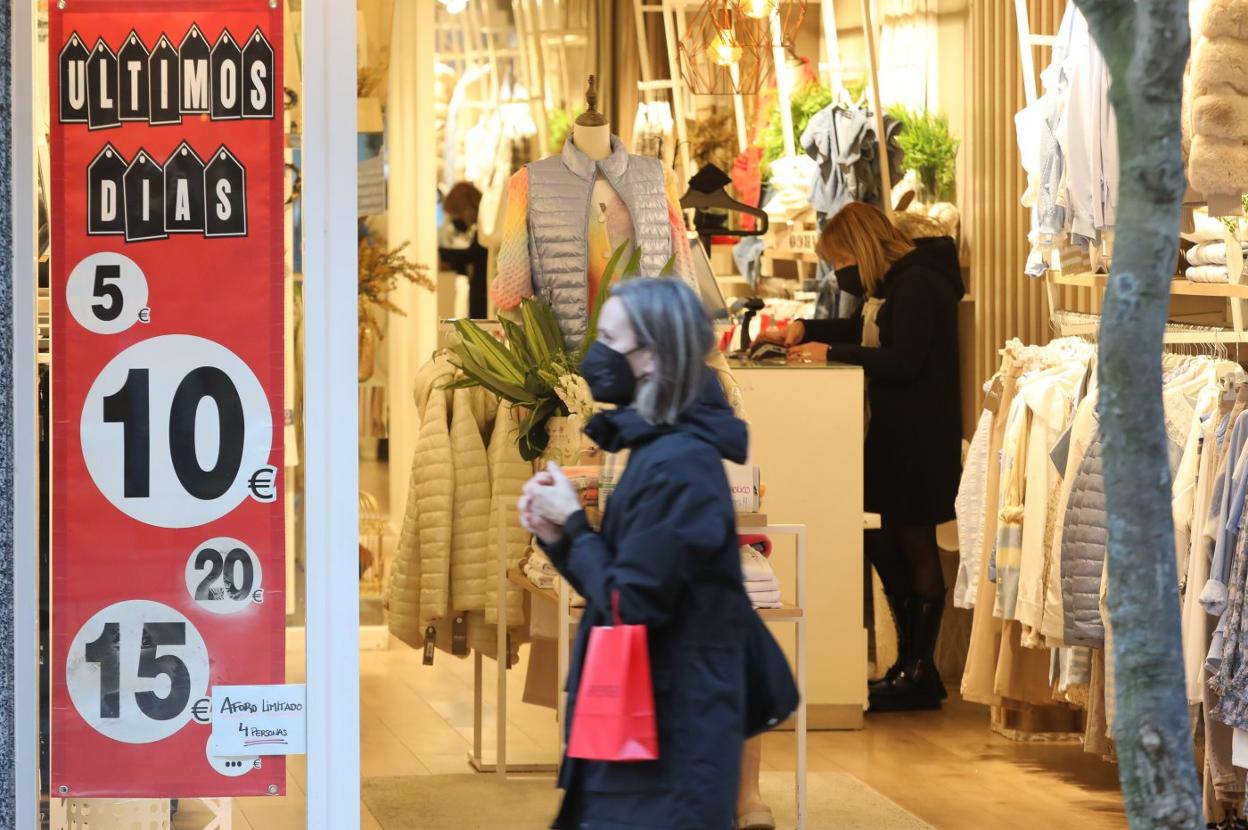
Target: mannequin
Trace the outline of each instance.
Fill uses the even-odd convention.
[[[656,277],[673,261],[675,275],[696,284],[683,217],[673,195],[667,190],[663,165],[656,159],[628,154],[597,107],[596,78],[590,76],[586,92],[586,110],[575,122],[572,133],[559,154],[526,165],[509,180],[506,212],[492,296],[500,310],[514,309],[525,297],[537,297],[552,308],[568,349],[579,345],[586,333],[590,311],[612,253],[624,242],[640,251],[639,275]]]
[[[585,96],[587,108],[575,121],[573,127],[573,140],[578,149],[595,161],[600,161],[611,155],[611,134],[609,122],[597,109],[597,99],[596,76],[589,75]]]

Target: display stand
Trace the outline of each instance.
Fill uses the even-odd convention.
[[[795,604],[784,604],[779,609],[757,609],[760,618],[769,623],[792,623],[796,626],[795,672],[800,701],[794,720],[796,747],[795,789],[797,828],[804,829],[806,812],[807,741],[806,676],[807,665],[806,588],[807,535],[805,524],[769,524],[766,514],[743,514],[738,516],[738,529],[764,535],[791,536],[795,538]],[[558,677],[561,683],[567,675],[570,652],[570,624],[581,619],[581,611],[570,606],[570,592],[566,580],[560,579],[558,591],[537,587],[518,569],[505,569],[505,549],[500,545],[498,600],[499,631],[505,632],[507,615],[507,585],[514,585],[528,593],[532,602],[556,603],[559,614],[558,656]],[[508,764],[506,746],[506,669],[503,660],[498,661],[499,704],[496,709],[497,763],[488,765],[482,757],[484,673],[482,657],[478,651],[474,657],[474,746],[469,761],[478,772],[493,772],[505,776],[509,770],[515,773],[556,772],[559,764]],[[557,717],[562,755],[566,698],[560,694]],[[500,534],[505,530],[500,521]]]

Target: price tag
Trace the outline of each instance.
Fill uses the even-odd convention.
[[[198,630],[184,615],[164,604],[143,600],[129,600],[112,605],[96,613],[75,635],[66,658],[65,671],[70,698],[79,714],[93,728],[111,739],[130,744],[148,744],[167,738],[182,729],[192,717],[192,703],[205,695],[209,676],[208,650]]]
[[[185,575],[188,592],[199,608],[214,614],[234,614],[264,602],[261,564],[258,556],[244,542],[228,537],[210,539],[196,547],[187,562]]]
[[[84,328],[96,334],[108,335],[121,333],[137,323],[150,322],[150,310],[147,306],[148,298],[148,283],[141,269],[134,261],[122,254],[113,252],[104,252],[87,256],[72,270],[66,288],[66,301],[75,321]]]
[[[268,467],[273,435],[272,416],[264,391],[251,369],[229,350],[207,339],[188,335],[168,335],[143,341],[122,352],[101,372],[87,395],[81,417],[81,447],[92,478],[103,495],[119,510],[144,524],[169,528],[197,527],[225,516],[250,495],[271,502],[276,496],[275,477]]]

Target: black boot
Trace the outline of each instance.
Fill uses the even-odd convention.
[[[910,608],[911,630],[911,656],[894,681],[870,692],[870,712],[911,711],[939,709],[947,694],[935,665],[934,653],[944,606],[943,600],[915,598]]]
[[[873,694],[892,685],[901,674],[910,659],[910,642],[912,630],[911,610],[917,599],[907,595],[891,595],[886,595],[894,620],[897,633],[898,653],[897,660],[881,679],[869,681],[869,692]]]

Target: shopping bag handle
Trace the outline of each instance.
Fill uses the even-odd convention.
[[[612,592],[612,599],[611,603],[612,607],[612,612],[613,624],[616,626],[622,626],[622,621],[620,615],[620,594],[618,589]]]

